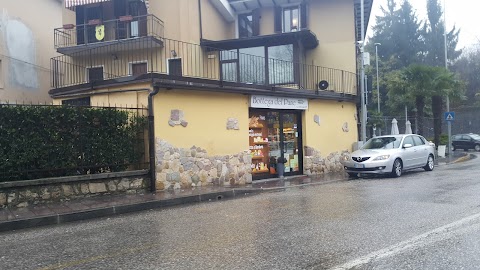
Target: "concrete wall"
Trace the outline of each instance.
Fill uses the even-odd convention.
[[[34,1],[26,0],[0,0],[0,101],[21,102],[43,102],[51,100],[47,93],[50,88],[50,58],[55,56],[53,29],[62,25],[62,2],[57,0],[38,0]]]

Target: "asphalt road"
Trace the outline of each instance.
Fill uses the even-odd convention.
[[[373,178],[343,181],[264,194],[240,199],[184,206],[160,210],[154,210],[107,218],[0,234],[0,269],[480,269],[480,158],[463,163],[438,167],[432,172],[415,171],[404,174],[401,178]]]

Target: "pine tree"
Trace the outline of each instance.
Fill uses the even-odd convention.
[[[445,24],[442,18],[443,15],[442,8],[438,0],[427,0],[427,9],[428,21],[426,21],[423,27],[423,38],[425,42],[425,63],[428,65],[436,66],[440,67],[445,65],[445,41],[444,37],[445,29]],[[431,100],[432,110],[434,121],[434,141],[438,146],[440,139],[442,120],[443,100],[443,96],[439,95],[433,95]],[[461,54],[461,50],[457,50],[458,40],[460,30],[457,30],[455,26],[447,34],[447,48],[448,60],[451,62],[458,58]]]

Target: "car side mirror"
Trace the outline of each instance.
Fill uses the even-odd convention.
[[[404,144],[404,146],[403,146],[405,149],[413,147],[413,145],[411,144]]]

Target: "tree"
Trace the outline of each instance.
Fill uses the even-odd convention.
[[[423,38],[425,42],[425,64],[440,67],[445,65],[445,39],[444,35],[445,31],[445,24],[442,18],[443,12],[440,4],[438,0],[427,0],[427,9],[428,21],[426,21],[423,27]],[[436,93],[431,97],[431,103],[434,121],[434,141],[437,145],[440,139],[442,119],[443,103],[443,95]],[[447,34],[447,49],[448,59],[452,61],[458,58],[461,54],[461,50],[457,50],[458,40],[460,31],[454,26]]]
[[[386,83],[388,87],[389,106],[394,110],[401,106],[414,106],[417,111],[417,127],[420,134],[424,134],[424,122],[426,103],[433,95],[449,95],[453,98],[460,98],[462,94],[463,85],[460,81],[456,79],[455,75],[441,67],[435,67],[423,65],[418,65],[414,64],[400,71],[390,73],[387,79]]]
[[[465,105],[470,106],[480,106],[480,76],[477,75],[480,74],[480,44],[473,47],[468,51],[463,53],[461,57],[456,61],[452,68],[453,70],[459,74],[460,78],[466,82],[466,90],[465,97],[466,95]]]
[[[373,28],[374,32],[372,37],[366,47],[371,54],[375,54],[375,43],[381,44],[378,48],[380,74],[382,77],[380,80],[380,93],[374,92],[373,98],[376,101],[379,94],[381,107],[387,109],[382,111],[386,114],[394,114],[396,111],[388,111],[384,97],[386,92],[385,76],[390,72],[404,68],[415,63],[419,64],[423,62],[424,43],[421,38],[422,22],[419,22],[416,14],[408,0],[404,1],[399,7],[394,0],[387,0],[386,5],[381,7],[382,15],[376,17],[376,24]],[[367,69],[367,73],[373,73],[376,71],[372,69]],[[375,75],[375,80],[379,79]],[[375,109],[372,106],[371,110]]]

